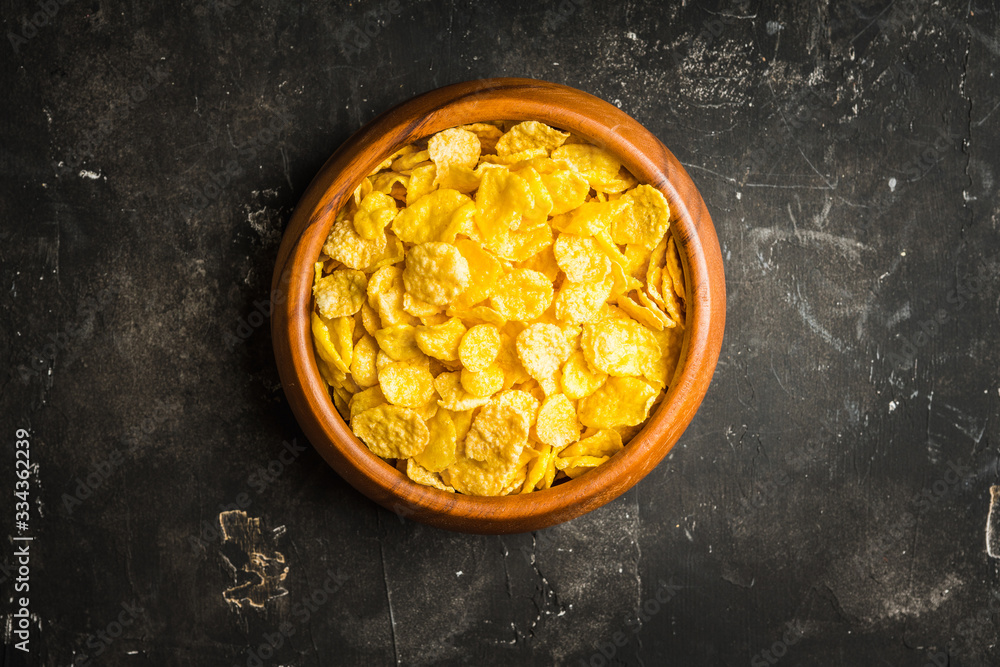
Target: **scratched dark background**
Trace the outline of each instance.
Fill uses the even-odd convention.
[[[6,369],[2,393],[1,532],[13,535],[15,428],[31,430],[30,664],[45,665],[881,665],[997,665],[1000,571],[986,549],[990,486],[998,481],[998,224],[1000,19],[995,1],[759,2],[427,2],[407,0],[271,5],[254,0],[166,3],[58,2],[2,0],[0,147],[0,339]],[[539,533],[500,538],[452,534],[399,519],[350,489],[306,444],[283,399],[264,315],[276,248],[293,206],[325,159],[364,122],[411,96],[449,83],[489,76],[528,76],[572,85],[615,103],[658,135],[687,167],[712,212],[726,263],[729,325],[718,369],[702,409],[668,460],[622,498],[589,515]],[[240,609],[225,600],[224,591],[250,583],[245,552],[218,539],[219,513],[236,505],[261,522],[261,550],[287,565],[286,594]],[[0,636],[14,643],[13,544],[4,539]],[[7,646],[4,665],[23,664],[23,655]]]

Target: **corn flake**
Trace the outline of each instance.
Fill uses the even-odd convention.
[[[600,429],[595,433],[567,447],[559,452],[559,456],[565,458],[577,456],[591,456],[595,457],[612,456],[623,449],[623,439],[617,431],[610,429]]]
[[[416,327],[415,340],[418,347],[422,352],[434,358],[444,361],[453,361],[458,360],[459,346],[463,337],[467,330],[459,318],[451,318],[446,322],[442,324]]]
[[[317,308],[324,317],[331,318],[353,315],[359,311],[365,298],[367,283],[367,278],[363,272],[351,269],[338,269],[332,273],[317,280],[314,284],[313,290],[316,301]]]
[[[601,232],[607,230],[616,218],[620,216],[627,206],[627,202],[616,201],[590,201],[585,203],[568,213],[556,216],[551,221],[552,226],[561,232],[578,236],[596,236]]]
[[[669,206],[662,193],[651,185],[639,185],[622,196],[621,201],[627,201],[630,205],[623,208],[620,214],[614,217],[610,228],[612,239],[618,245],[635,244],[653,249],[663,238],[669,226]]]
[[[570,356],[571,350],[560,328],[551,324],[533,324],[519,334],[516,341],[517,352],[521,363],[529,375],[539,382],[553,377],[566,359]]]
[[[458,353],[459,359],[465,368],[471,371],[482,371],[491,365],[496,359],[499,352],[501,343],[500,332],[496,326],[489,324],[481,324],[472,327],[465,333],[460,343]]]
[[[553,286],[544,274],[528,269],[514,269],[499,280],[490,301],[491,306],[507,321],[513,320],[526,322],[537,318],[550,306],[553,294]]]
[[[473,371],[466,368],[461,370],[460,382],[463,388],[472,395],[480,397],[489,397],[501,390],[504,382],[504,371],[498,364],[492,364],[485,369],[478,371]]]
[[[441,188],[455,190],[464,194],[468,194],[473,192],[478,189],[481,183],[482,172],[464,167],[455,165],[450,165],[437,168],[435,174],[435,185]]]
[[[554,256],[557,264],[564,273],[569,281],[578,283],[603,281],[610,271],[610,261],[606,255],[592,238],[582,237],[564,233],[560,235],[553,246]]]
[[[438,168],[450,166],[458,166],[472,169],[478,162],[482,145],[477,135],[473,132],[459,128],[450,128],[437,133],[428,139],[428,151],[429,157]]]
[[[547,213],[551,208],[552,202],[537,173],[531,170],[529,174],[520,175],[501,168],[492,168],[483,172],[482,180],[475,199],[476,207],[475,222],[486,247],[498,253],[506,245],[516,245],[506,239],[512,230],[518,230],[525,220],[543,222]]]
[[[452,464],[456,459],[456,448],[458,440],[455,421],[451,412],[444,409],[439,409],[434,416],[426,420],[426,424],[429,430],[429,442],[422,452],[414,456],[414,460],[428,471],[438,473]]]
[[[423,450],[429,441],[429,431],[423,419],[413,410],[389,404],[384,404],[362,412],[352,419],[352,430],[369,448],[375,454],[383,458],[409,458]]]
[[[454,463],[441,473],[442,479],[451,485],[459,492],[470,495],[491,496],[498,496],[508,489],[518,472],[517,463],[506,466],[494,466],[468,458],[462,455]]]
[[[411,145],[407,145],[398,149],[384,160],[371,172],[370,176],[374,176],[380,172],[390,168],[393,163],[399,156],[417,152],[417,149]]]
[[[527,418],[529,428],[536,423],[537,417],[541,404],[539,400],[526,391],[515,389],[503,391],[493,397],[492,402],[498,404],[503,404],[508,405]]]
[[[467,287],[463,293],[456,298],[456,307],[464,308],[476,305],[492,296],[496,281],[504,274],[500,261],[492,254],[475,241],[467,239],[456,240],[455,246],[466,260],[470,268],[470,279]]]
[[[350,419],[352,420],[359,414],[373,408],[388,403],[380,387],[375,386],[353,395],[350,402]]]
[[[468,458],[494,466],[510,465],[518,462],[522,451],[527,442],[529,426],[527,416],[520,413],[507,403],[501,402],[490,402],[474,417],[465,441],[465,454]]]
[[[421,151],[411,151],[403,154],[391,163],[391,170],[408,175],[413,168],[430,159],[430,154],[426,149]]]
[[[444,491],[454,493],[455,489],[442,481],[440,474],[428,470],[416,462],[415,458],[410,458],[406,460],[406,467],[405,471],[408,478],[417,483]]]
[[[455,215],[462,207],[473,203],[469,197],[455,190],[447,189],[437,189],[429,192],[399,211],[392,223],[392,230],[401,240],[407,243],[421,244],[436,241],[452,243],[461,225],[461,217],[465,212]]]
[[[360,236],[356,231],[352,221],[342,217],[336,221],[323,247],[323,251],[326,255],[352,269],[363,269],[375,263],[384,253],[387,241],[384,233],[379,235],[374,239],[367,239]]]
[[[409,314],[415,317],[424,318],[436,315],[442,312],[442,307],[426,303],[418,299],[407,292],[404,292],[402,300],[402,309]]]
[[[409,180],[406,188],[405,201],[407,208],[411,206],[424,196],[434,191],[435,184],[437,180],[437,170],[434,164],[430,163],[426,163],[412,169],[409,174]]]
[[[560,470],[566,473],[571,479],[575,479],[606,462],[610,457],[605,456],[601,457],[579,456],[567,458],[556,457],[555,462],[555,467]]]
[[[662,325],[662,327],[671,328],[675,327],[678,321],[671,318],[668,314],[663,312],[647,295],[643,290],[637,289],[635,293],[639,301],[647,313],[649,315],[657,319]],[[659,331],[661,327],[650,327]]]
[[[664,328],[665,322],[660,318],[655,310],[639,304],[626,295],[618,296],[617,304],[627,315],[644,325],[650,328],[658,331]]]
[[[574,404],[563,394],[558,393],[546,398],[539,411],[535,428],[539,441],[558,450],[579,439],[581,427]]]
[[[392,194],[394,187],[398,184],[404,188],[408,186],[409,180],[409,176],[407,176],[393,172],[385,172],[368,178],[372,183],[373,191],[388,195]]]
[[[439,406],[448,410],[456,412],[475,409],[489,402],[490,398],[476,396],[466,391],[461,385],[461,372],[449,372],[438,375],[434,380],[434,386],[440,397],[438,401]]]
[[[491,247],[498,256],[514,262],[526,261],[552,244],[552,230],[548,224],[542,224],[528,229],[512,230],[502,237],[496,240]]]
[[[353,219],[353,223],[356,233],[362,238],[368,240],[375,240],[383,233],[386,226],[391,223],[397,212],[395,200],[386,194],[372,191],[362,199]]]
[[[416,342],[416,327],[408,325],[393,325],[376,331],[374,337],[380,349],[394,361],[404,361],[417,358],[424,355]]]
[[[366,333],[354,346],[350,369],[351,374],[358,385],[368,388],[378,383],[377,369],[375,365],[376,357],[379,347],[375,339],[370,335]]]
[[[495,153],[495,147],[497,142],[503,134],[503,131],[495,125],[488,123],[473,123],[459,128],[473,133],[479,138],[482,153]]]
[[[402,276],[406,290],[419,299],[431,304],[445,305],[465,290],[469,283],[470,275],[468,263],[458,250],[453,245],[437,242],[415,245],[410,252],[406,267]]]
[[[311,330],[313,335],[315,348],[320,357],[334,369],[340,373],[345,374],[349,371],[349,366],[342,358],[332,340],[330,328],[318,313],[314,312],[311,317]],[[327,382],[334,386],[339,386],[343,382],[333,373],[334,382]]]
[[[570,134],[556,130],[538,121],[525,121],[514,126],[497,141],[495,148],[498,156],[511,156],[520,154],[526,151],[536,151],[540,149],[546,154],[562,145]]]
[[[589,183],[586,177],[567,169],[559,169],[548,172],[541,172],[541,179],[547,190],[553,203],[551,215],[557,215],[569,212],[583,204],[590,189]]]
[[[426,369],[409,365],[404,362],[389,363],[378,371],[378,382],[388,402],[402,407],[417,408],[424,406],[434,400],[435,392],[433,383],[434,379]]]
[[[539,486],[544,480],[548,468],[553,464],[554,454],[553,447],[543,444],[538,456],[533,459],[528,465],[526,477],[521,489],[520,493],[527,493],[539,488],[545,488]]]
[[[635,377],[617,377],[611,376],[597,391],[579,401],[578,410],[579,419],[584,426],[607,429],[622,426],[631,426],[639,424],[647,418],[651,406],[660,391],[643,380]]]
[[[368,334],[373,336],[375,331],[382,327],[378,313],[369,305],[368,301],[365,301],[362,305],[360,312],[362,324],[364,329]]]
[[[584,176],[595,190],[610,191],[619,183],[619,171],[622,165],[614,156],[595,146],[584,144],[570,144],[558,148],[552,151],[551,158],[574,172]]]
[[[395,290],[402,291],[402,268],[392,265],[379,268],[369,277],[367,285],[367,296],[368,304],[375,310],[378,306],[378,296],[383,293]]]
[[[393,233],[386,233],[386,245],[383,251],[376,256],[371,264],[361,269],[366,273],[372,273],[383,267],[398,263],[404,260],[405,256],[405,249],[403,244]]]
[[[562,322],[573,324],[580,324],[596,320],[609,295],[613,284],[613,279],[606,279],[602,281],[576,283],[572,282],[564,283],[555,299],[555,317]]]
[[[581,348],[590,367],[613,376],[635,376],[640,375],[647,358],[659,358],[660,352],[656,340],[651,331],[637,322],[630,319],[610,319],[584,325],[581,340]]]
[[[554,255],[552,243],[528,259],[514,265],[518,268],[523,268],[532,270],[544,274],[549,281],[554,283],[559,275],[560,269]]]
[[[342,361],[345,366],[350,367],[353,355],[353,341],[354,317],[343,316],[329,320],[325,320],[330,334],[330,340],[334,349]]]
[[[607,374],[600,371],[593,370],[588,364],[582,351],[574,351],[562,367],[562,375],[561,380],[564,393],[570,400],[579,400],[595,392],[607,379]]]

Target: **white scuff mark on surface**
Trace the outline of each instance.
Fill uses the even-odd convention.
[[[758,242],[798,241],[807,246],[818,247],[832,246],[851,259],[856,260],[860,259],[860,251],[869,249],[866,245],[854,239],[838,236],[825,232],[809,230],[790,230],[771,227],[753,228],[750,233],[751,239]]]
[[[797,310],[800,316],[814,333],[818,335],[840,353],[844,353],[844,343],[830,333],[826,328],[821,325],[812,313],[808,303],[803,300],[799,302]]]
[[[887,328],[894,328],[900,321],[908,320],[911,316],[911,310],[910,303],[908,302],[902,306],[902,307],[889,317],[886,323]]]

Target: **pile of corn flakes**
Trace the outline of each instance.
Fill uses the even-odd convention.
[[[679,358],[685,309],[684,278],[678,251],[669,231],[669,204],[657,189],[637,182],[614,156],[578,137],[535,121],[502,122],[453,127],[393,153],[360,185],[334,223],[315,269],[312,327],[319,370],[330,387],[335,407],[374,454],[391,461],[413,481],[446,491],[491,496],[545,489],[565,478],[575,478],[610,459],[639,430],[665,392]]]

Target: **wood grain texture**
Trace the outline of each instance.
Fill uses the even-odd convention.
[[[709,386],[722,344],[725,316],[725,286],[721,254],[711,218],[696,187],[672,153],[635,120],[607,102],[573,88],[531,79],[500,78],[466,82],[431,91],[389,110],[358,131],[327,161],[300,201],[285,232],[277,257],[272,286],[284,295],[271,322],[275,355],[285,394],[303,430],[324,459],[353,486],[379,504],[403,516],[451,530],[490,534],[528,532],[569,520],[613,500],[649,473],[673,447],[695,414]],[[355,436],[337,413],[315,363],[310,328],[312,268],[336,214],[361,180],[386,156],[399,147],[459,124],[500,119],[534,119],[574,132],[618,156],[639,181],[652,184],[663,192],[671,205],[672,228],[678,241],[688,281],[688,324],[681,360],[666,398],[642,430],[623,451],[591,473],[553,488],[520,496],[488,498],[451,494],[417,484],[374,455]]]

